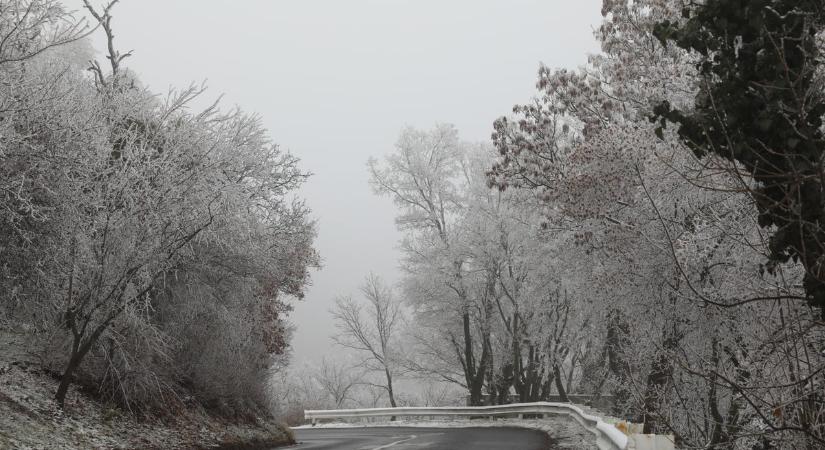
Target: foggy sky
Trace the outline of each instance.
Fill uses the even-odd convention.
[[[113,10],[116,45],[121,51],[134,50],[134,56],[124,62],[156,93],[206,80],[209,100],[223,94],[222,105],[260,114],[274,141],[301,158],[303,168],[314,174],[301,192],[317,219],[319,232],[316,246],[324,260],[322,270],[313,273],[313,283],[303,301],[296,304],[291,320],[297,328],[293,343],[294,361],[318,361],[322,355],[336,353],[328,338],[334,330],[328,311],[336,294],[354,294],[367,272],[373,271],[391,282],[397,280],[398,234],[394,224],[395,211],[390,199],[373,196],[367,181],[366,159],[391,152],[399,131],[406,125],[427,128],[441,121],[455,124],[464,140],[489,140],[494,120],[534,95],[536,74],[540,62],[552,67],[574,68],[585,63],[587,54],[598,50],[592,31],[600,22],[600,0],[160,0],[123,0]],[[80,10],[81,0],[65,1],[71,9]],[[94,38],[96,48],[103,49],[103,40]]]

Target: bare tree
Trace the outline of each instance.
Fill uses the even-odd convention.
[[[96,84],[101,88],[116,88],[120,74],[121,62],[126,58],[132,55],[131,51],[122,54],[115,49],[114,42],[114,35],[111,23],[112,17],[111,10],[119,0],[112,0],[104,7],[99,11],[91,5],[88,0],[83,0],[84,5],[87,10],[103,29],[107,39],[107,59],[109,60],[111,69],[111,82],[107,83],[104,71],[98,61],[92,61],[89,69],[94,75]]]
[[[380,386],[387,392],[392,408],[397,406],[393,388],[394,369],[396,336],[402,315],[400,303],[393,295],[392,289],[377,276],[371,273],[360,288],[367,305],[348,296],[337,297],[335,306],[331,311],[335,320],[339,333],[333,337],[334,341],[341,346],[355,350],[363,356],[362,364],[368,371],[383,372],[386,382]]]
[[[338,361],[323,358],[319,371],[314,376],[315,379],[325,392],[331,396],[337,408],[341,408],[347,400],[352,400],[351,393],[359,385],[363,383],[363,373]]]

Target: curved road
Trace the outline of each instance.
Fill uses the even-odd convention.
[[[466,449],[483,450],[551,450],[551,441],[545,433],[535,430],[509,427],[463,428],[376,427],[363,428],[340,428],[294,429],[295,437],[299,444],[292,448],[303,450],[414,450],[462,450]]]

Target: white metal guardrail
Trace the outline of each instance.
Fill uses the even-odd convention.
[[[310,421],[314,426],[317,420],[387,417],[457,417],[478,416],[493,417],[535,415],[543,416],[550,414],[567,416],[578,423],[595,436],[597,447],[602,450],[673,450],[672,438],[668,439],[664,436],[638,435],[642,439],[634,440],[614,426],[604,422],[601,418],[585,413],[580,407],[568,403],[536,402],[528,403],[472,407],[411,407],[331,410],[305,410],[305,419]]]

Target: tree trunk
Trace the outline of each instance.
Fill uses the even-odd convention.
[[[566,392],[570,392],[572,389],[572,383],[576,368],[576,364],[578,361],[578,357],[579,353],[575,352],[571,360],[571,364],[570,371],[568,374],[566,382],[565,387]]]
[[[514,380],[512,366],[508,363],[503,366],[500,370],[500,374],[496,383],[497,399],[498,400],[497,404],[501,405],[510,403],[510,388],[513,384]]]
[[[553,377],[555,381],[556,388],[562,402],[570,402],[565,389],[563,385],[563,380],[561,375],[559,365],[554,363],[553,372]]]
[[[60,409],[63,409],[65,404],[65,398],[73,375],[80,363],[81,359],[77,354],[73,352],[62,375],[61,380],[55,395],[55,399]]]
[[[80,345],[80,337],[76,336],[73,340],[72,351],[68,362],[63,372],[59,386],[55,395],[55,399],[61,410],[65,404],[65,399],[75,371],[79,367],[82,360],[91,348],[92,344],[99,334],[96,331],[85,344]]]
[[[388,369],[385,366],[385,372],[387,380],[387,388],[390,404],[393,409],[397,407],[396,399],[395,401],[392,381],[392,377]],[[396,421],[396,416],[391,416],[389,421]]]
[[[727,436],[725,436],[725,422],[719,409],[719,405],[717,395],[717,382],[716,375],[710,379],[708,395],[708,400],[709,411],[713,420],[711,428],[709,443],[708,444],[710,448],[715,448],[721,443],[727,440]],[[711,366],[715,371],[718,370],[719,361],[718,352],[718,339],[714,336],[711,343]]]
[[[485,345],[482,350],[482,356],[477,370],[475,370],[475,376],[470,386],[471,402],[472,406],[483,406],[484,404],[482,391],[484,384],[486,371],[483,368],[489,356],[489,351],[487,346]]]
[[[540,393],[540,397],[542,401],[548,401],[551,395],[552,386],[554,385],[555,379],[553,372],[550,372],[547,378],[544,383],[540,386],[541,391]]]
[[[524,402],[524,396],[523,367],[522,360],[519,327],[522,327],[518,321],[518,314],[514,313],[512,321],[513,325],[512,330],[512,362],[513,380],[512,384],[515,392],[519,399],[519,402]]]
[[[617,386],[613,391],[614,398],[613,413],[619,415],[623,414],[622,408],[629,399],[631,394],[626,385],[629,379],[630,367],[628,363],[624,360],[623,350],[627,340],[628,331],[628,327],[620,311],[616,310],[612,310],[608,316],[606,343],[608,366],[608,374],[612,374],[618,381]]]
[[[640,418],[644,422],[643,433],[648,434],[656,433],[661,427],[657,418],[663,389],[671,378],[673,373],[673,366],[670,359],[670,352],[676,349],[679,341],[679,334],[674,330],[666,329],[661,353],[655,359],[647,378],[642,416]]]
[[[60,384],[55,395],[55,399],[61,409],[64,407],[66,395],[74,373],[79,366],[83,359],[91,349],[93,345],[100,337],[109,324],[116,316],[116,314],[111,315],[99,325],[95,328],[91,335],[90,334],[84,343],[81,335],[72,324],[73,340],[71,355],[62,375]]]
[[[394,395],[392,380],[392,377],[388,369],[385,368],[385,372],[387,380],[387,387],[389,399],[391,407],[395,408],[397,405]]]
[[[471,325],[469,312],[465,310],[462,315],[464,347],[465,377],[470,397],[470,406],[479,406],[481,403],[481,386],[476,386],[475,382],[476,378],[475,364],[471,331]]]
[[[498,393],[497,387],[495,382],[494,369],[494,362],[492,354],[488,359],[484,369],[486,372],[486,378],[488,381],[488,389],[489,395],[488,404],[491,405],[499,404],[498,401]],[[485,339],[486,345],[490,345],[489,343],[489,339]]]
[[[483,406],[482,383],[474,382],[469,386],[470,396],[470,406]],[[478,378],[476,376],[476,381]]]

